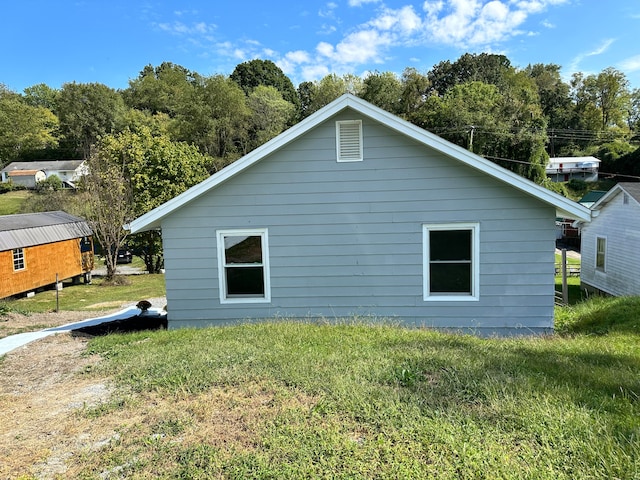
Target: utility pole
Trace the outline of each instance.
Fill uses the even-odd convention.
[[[471,151],[473,151],[473,141],[474,131],[476,127],[477,126],[471,125],[470,128],[470,134],[469,145],[468,149]]]

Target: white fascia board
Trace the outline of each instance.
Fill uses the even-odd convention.
[[[128,226],[131,234],[135,233],[160,228],[162,219],[172,212],[238,174],[295,139],[318,124],[342,110],[347,104],[349,98],[341,97],[340,99],[326,106],[254,150],[235,162],[217,172],[207,179],[196,185],[170,200],[132,221]]]
[[[439,152],[506,183],[556,208],[557,215],[584,221],[590,221],[590,209],[561,196],[489,161],[404,120],[351,94],[345,94],[292,127],[215,174],[169,201],[136,219],[129,225],[131,233],[139,232],[159,228],[163,218],[172,212],[248,168],[265,157],[286,145],[312,128],[348,107],[385,125]]]
[[[621,184],[617,184],[608,191],[593,204],[590,208],[593,212],[599,210],[612,200],[619,192],[624,189],[619,185]]]
[[[540,200],[556,208],[556,213],[560,216],[586,221],[590,221],[590,212],[588,208],[534,183],[527,179],[465,149],[370,104],[362,104],[362,100],[356,97],[348,99],[358,107],[354,107],[362,113],[419,142],[430,147],[455,160],[461,161],[471,167],[511,185],[519,190]]]

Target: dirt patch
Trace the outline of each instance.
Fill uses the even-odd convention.
[[[99,356],[82,356],[88,339],[68,334],[59,334],[34,342],[7,355],[0,365],[0,469],[0,478],[15,478],[21,475],[36,475],[40,478],[50,478],[65,473],[64,459],[79,449],[85,448],[109,433],[94,428],[92,424],[73,414],[80,409],[96,405],[107,400],[111,390],[105,379],[83,374],[99,361]]]

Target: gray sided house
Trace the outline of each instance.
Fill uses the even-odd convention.
[[[211,325],[272,318],[339,319],[354,316],[397,321],[407,325],[460,329],[482,335],[544,333],[553,329],[555,217],[560,216],[589,220],[589,210],[351,95],[345,95],[196,186],[130,223],[132,233],[161,228],[164,247],[170,328]]]
[[[588,290],[616,296],[640,295],[640,183],[619,183],[592,205],[592,222],[582,226],[581,245],[581,285]]]
[[[70,188],[75,188],[78,181],[81,177],[87,173],[87,167],[84,160],[47,160],[43,161],[21,162],[12,162],[0,171],[1,182],[10,182],[30,188],[34,188],[38,182],[45,180],[54,175],[60,179],[65,187]]]

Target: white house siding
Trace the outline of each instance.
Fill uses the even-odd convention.
[[[640,236],[640,208],[633,199],[629,199],[628,205],[623,204],[623,194],[621,191],[599,211],[599,215],[593,219],[591,223],[585,225],[582,230],[581,253],[581,281],[585,287],[592,287],[614,296],[635,295],[640,295]],[[596,237],[606,237],[605,272],[597,271],[595,266]]]
[[[162,224],[165,253],[167,294],[171,328],[277,317],[336,319],[356,315],[400,320],[412,325],[469,329],[479,334],[514,333],[514,328],[528,325],[517,333],[539,333],[551,329],[553,316],[555,209],[475,170],[450,159],[387,128],[347,111],[320,125],[260,162],[165,218]],[[480,222],[480,300],[468,302],[424,302],[423,297],[422,224]],[[220,304],[215,231],[238,228],[268,228],[272,302],[248,304]],[[364,119],[364,162],[336,163],[335,120]]]

